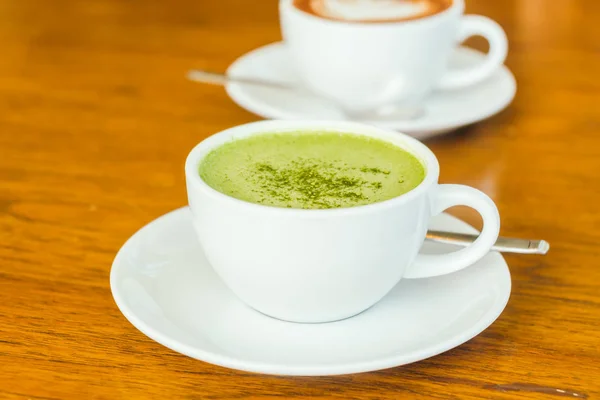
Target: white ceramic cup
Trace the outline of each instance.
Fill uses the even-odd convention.
[[[492,75],[503,63],[507,55],[508,41],[502,28],[494,21],[483,16],[469,15],[463,16],[464,0],[454,0],[450,8],[431,16],[406,21],[373,23],[345,22],[321,18],[297,9],[290,0],[280,0],[280,19],[283,37],[292,63],[301,79],[315,93],[333,100],[348,110],[360,110],[373,109],[392,104],[418,104],[435,89],[448,89],[463,88],[478,83]],[[477,65],[457,70],[447,71],[448,62],[454,48],[470,36],[482,36],[488,40],[490,49],[484,61]]]
[[[484,193],[465,185],[438,185],[439,167],[436,157],[426,146],[407,135],[350,122],[312,122],[275,120],[246,124],[217,133],[198,144],[187,157],[185,168],[188,197],[198,238],[209,262],[228,287],[246,304],[267,315],[284,320],[298,322],[327,322],[351,317],[374,305],[403,278],[423,278],[451,273],[473,264],[488,252],[497,239],[500,223],[496,206]],[[336,131],[371,136],[390,142],[409,151],[421,160],[426,170],[424,181],[408,193],[386,201],[349,208],[304,210],[272,207],[247,202],[230,197],[211,188],[199,177],[199,163],[208,152],[229,141],[267,132],[300,131]],[[481,214],[484,224],[482,232],[477,240],[467,248],[441,255],[418,254],[424,240],[430,218],[457,204],[472,207]]]

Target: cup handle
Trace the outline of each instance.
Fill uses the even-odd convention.
[[[459,33],[458,41],[461,42],[472,36],[483,36],[489,43],[489,51],[484,61],[475,66],[454,71],[447,72],[443,77],[439,85],[440,89],[445,90],[461,88],[475,84],[484,80],[493,74],[499,66],[503,64],[506,58],[508,50],[508,40],[504,31],[498,23],[489,18],[477,15],[467,15],[462,17]]]
[[[444,184],[446,185],[438,185],[431,198],[431,206],[432,216],[436,215],[448,208],[459,205],[464,205],[475,209],[481,216],[483,220],[483,229],[478,238],[468,247],[451,253],[430,255],[426,254],[419,254],[414,262],[404,274],[403,278],[424,278],[448,274],[460,270],[473,264],[486,255],[490,250],[498,238],[500,227],[500,220],[497,208],[493,201],[484,193],[469,186]]]

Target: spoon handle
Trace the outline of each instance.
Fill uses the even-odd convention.
[[[282,83],[254,78],[230,77],[224,74],[201,70],[190,70],[187,75],[188,79],[195,82],[211,84],[222,86],[224,86],[230,83],[237,83],[248,84],[265,87],[288,90],[298,90],[298,89]]]
[[[531,254],[538,254],[543,255],[547,253],[549,249],[549,243],[543,240],[532,240],[515,238],[499,237],[491,250],[506,253]],[[477,239],[478,235],[438,231],[428,231],[426,237],[427,240],[440,243],[456,245],[465,247],[471,244]]]

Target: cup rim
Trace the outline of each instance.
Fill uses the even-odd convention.
[[[426,146],[417,140],[405,134],[355,122],[321,121],[266,120],[235,126],[213,134],[196,145],[187,156],[185,163],[185,170],[188,199],[192,195],[191,191],[200,191],[204,194],[216,200],[251,211],[275,214],[307,216],[331,216],[373,212],[400,206],[423,194],[433,185],[437,183],[439,175],[439,163],[432,151]],[[425,176],[422,182],[410,191],[399,196],[383,201],[368,204],[342,208],[314,209],[285,208],[254,203],[232,197],[216,190],[211,187],[200,177],[198,169],[201,161],[210,151],[230,141],[260,134],[294,132],[300,130],[330,131],[374,137],[391,143],[398,146],[416,156],[422,164],[425,170]]]
[[[351,28],[356,29],[374,29],[397,28],[401,26],[415,26],[437,21],[445,16],[454,12],[458,9],[461,14],[464,10],[464,0],[452,0],[452,5],[445,10],[436,14],[419,18],[395,21],[376,21],[372,22],[358,21],[348,21],[325,18],[316,16],[297,8],[293,4],[293,0],[280,0],[279,5],[280,13],[286,11],[298,17],[314,23],[329,24],[334,26]]]

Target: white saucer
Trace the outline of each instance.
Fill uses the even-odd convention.
[[[400,131],[421,139],[453,130],[486,119],[507,107],[515,96],[517,83],[509,69],[503,66],[489,79],[479,84],[463,90],[438,92],[434,93],[425,104],[426,112],[423,117],[413,120],[360,121],[381,127]],[[325,101],[319,101],[296,95],[291,92],[245,84],[234,83],[227,85],[226,90],[230,97],[242,108],[268,119],[306,119],[341,120],[346,119],[337,108]],[[274,43],[254,50],[237,59],[227,70],[227,74],[235,77],[258,78],[296,85],[300,84],[286,56],[286,49],[283,43]],[[451,59],[450,68],[457,68],[480,62],[485,54],[466,47],[458,47]]]
[[[167,214],[148,224],[130,238],[118,252],[111,270],[111,289],[117,305],[128,320],[144,334],[171,349],[197,359],[235,369],[271,374],[292,375],[328,375],[364,372],[398,366],[431,357],[464,343],[484,330],[501,314],[509,298],[511,283],[508,267],[500,253],[490,253],[476,265],[454,274],[430,279],[403,280],[382,301],[360,315],[341,321],[323,324],[297,324],[273,319],[255,311],[238,300],[221,281],[204,258],[192,227],[189,208],[185,207]],[[441,215],[432,221],[431,228],[469,232],[475,231],[468,224],[448,215]],[[428,253],[452,250],[447,245],[426,245]]]

